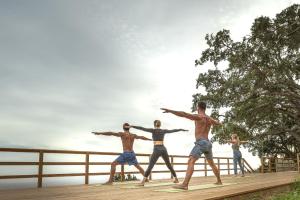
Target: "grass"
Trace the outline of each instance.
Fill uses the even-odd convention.
[[[296,180],[292,187],[292,190],[289,192],[276,195],[270,198],[270,200],[299,200],[300,198],[300,180],[298,180],[300,179]]]

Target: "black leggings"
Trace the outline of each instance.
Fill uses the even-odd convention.
[[[155,164],[160,156],[162,156],[163,160],[164,160],[166,165],[171,172],[174,177],[177,177],[175,172],[170,162],[169,157],[167,150],[164,145],[155,145],[154,148],[153,152],[151,156],[149,165],[146,171],[144,176],[147,177],[149,176]]]

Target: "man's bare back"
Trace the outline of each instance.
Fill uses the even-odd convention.
[[[128,133],[130,132],[120,132],[123,148],[124,153],[125,152],[128,152],[133,151],[133,146],[135,138],[135,135],[133,134]]]
[[[202,114],[198,114],[198,120],[195,120],[195,136],[196,140],[201,139],[207,139],[208,141],[208,134],[210,130],[212,124],[211,119],[209,116]]]

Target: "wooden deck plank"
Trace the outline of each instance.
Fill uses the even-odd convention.
[[[69,199],[76,200],[120,200],[118,199],[126,200],[139,199],[148,200],[153,199],[160,200],[171,199],[178,200],[183,199],[192,200],[207,199],[211,200],[222,199],[222,197],[230,197],[239,194],[244,194],[255,191],[293,183],[300,175],[296,172],[279,172],[281,173],[259,174],[249,174],[248,177],[243,178],[230,176],[222,176],[223,183],[238,183],[221,187],[197,190],[177,193],[157,192],[157,187],[144,187],[136,189],[122,188],[122,185],[118,184],[111,186],[104,186],[86,185],[72,186],[52,187],[35,189],[0,190],[0,194],[1,200],[65,200]],[[200,177],[196,178],[192,178],[191,185],[208,184],[216,181],[216,177]],[[159,181],[154,181],[155,183],[160,182],[168,182],[171,180],[163,180]],[[162,186],[159,189],[170,188],[168,185]]]

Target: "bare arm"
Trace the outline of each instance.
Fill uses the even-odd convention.
[[[181,129],[174,129],[170,130],[165,129],[161,130],[163,133],[172,133],[182,131],[187,131],[189,130]]]
[[[217,120],[210,117],[211,118],[209,118],[211,123],[213,124],[211,125],[222,125],[222,123]]]
[[[139,139],[151,141],[153,140],[146,137],[137,135],[134,134],[134,137],[135,139]]]
[[[147,132],[148,132],[152,133],[154,129],[150,128],[146,128],[139,126],[132,126],[134,125],[130,126],[130,127],[140,130]]]
[[[93,134],[98,135],[112,136],[121,137],[121,133],[109,132],[92,132]]]
[[[198,115],[188,113],[181,111],[177,111],[164,108],[162,108],[160,109],[164,111],[164,113],[170,113],[180,117],[182,117],[192,120],[198,120],[202,119],[202,117]]]

